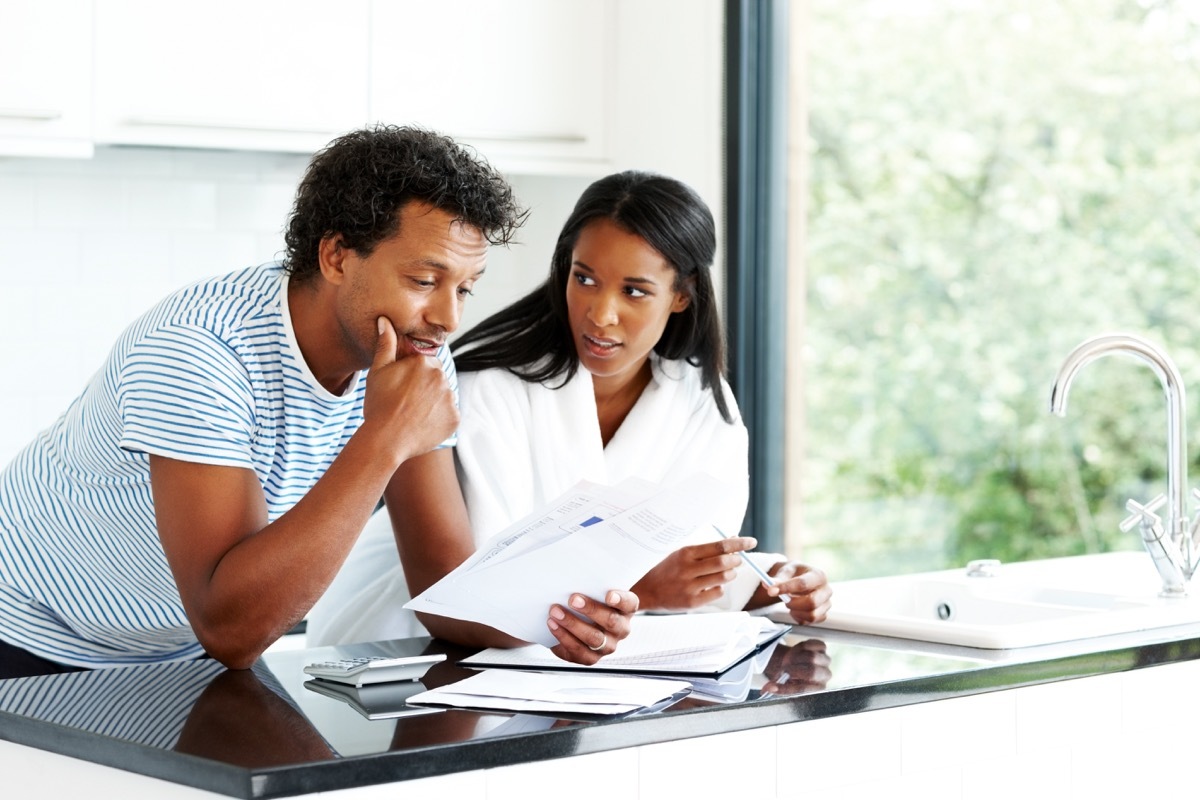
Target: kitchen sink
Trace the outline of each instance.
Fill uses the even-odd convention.
[[[1160,597],[1161,580],[1145,551],[1108,553],[1002,564],[990,561],[982,569],[976,561],[971,568],[835,582],[832,609],[827,620],[816,627],[985,649],[1021,648],[1200,622],[1200,597]]]

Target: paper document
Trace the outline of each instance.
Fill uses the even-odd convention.
[[[571,593],[579,593],[601,600],[610,589],[627,589],[713,516],[728,490],[720,481],[704,473],[696,473],[667,490],[634,478],[612,487],[582,482],[548,505],[487,540],[471,558],[404,606],[408,609],[486,624],[523,640],[549,646],[558,643],[546,626],[551,604],[566,604]]]
[[[634,619],[630,636],[620,642],[615,653],[601,658],[595,665],[584,665],[562,660],[541,644],[514,648],[491,648],[458,662],[462,666],[473,668],[501,668],[537,670],[633,673],[696,677],[713,677],[729,669],[788,632],[792,628],[743,612],[706,613],[641,616]]]
[[[410,704],[418,704],[524,712],[541,712],[579,714],[627,714],[685,694],[691,687],[686,681],[597,675],[540,674],[505,670],[486,670],[455,683],[415,695],[407,699]]]

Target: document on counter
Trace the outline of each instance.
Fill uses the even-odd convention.
[[[466,562],[403,606],[411,610],[482,623],[529,642],[552,647],[557,641],[545,625],[551,604],[565,604],[572,593],[581,593],[601,600],[610,589],[627,589],[716,514],[728,489],[722,482],[705,473],[696,473],[680,483],[664,489],[646,481],[631,479],[611,487],[583,481],[548,505],[493,536]]]
[[[592,665],[583,665],[559,659],[548,647],[536,644],[513,648],[490,648],[460,661],[458,665],[475,669],[498,668],[576,672],[651,674],[713,679],[777,641],[791,629],[791,625],[781,625],[745,612],[716,612],[687,614],[645,615],[634,618],[630,635],[619,643],[616,651]]]
[[[486,670],[454,683],[409,697],[408,704],[522,712],[545,712],[563,714],[621,715],[664,705],[686,696],[691,687],[686,681],[616,676],[525,673],[508,670]]]

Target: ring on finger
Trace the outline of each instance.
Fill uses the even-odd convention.
[[[590,650],[595,651],[599,651],[603,649],[607,644],[607,634],[602,634],[602,641],[599,645],[594,647],[588,646]]]

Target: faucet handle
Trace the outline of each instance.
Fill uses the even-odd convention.
[[[1132,514],[1120,523],[1119,527],[1121,531],[1128,532],[1140,523],[1150,527],[1161,525],[1161,518],[1154,512],[1166,502],[1166,495],[1160,494],[1144,505],[1132,499],[1127,500],[1126,509]]]
[[[1193,542],[1196,541],[1198,531],[1200,531],[1200,510],[1198,510],[1191,523],[1188,535]],[[1193,499],[1200,503],[1200,489],[1193,488],[1191,494]]]

